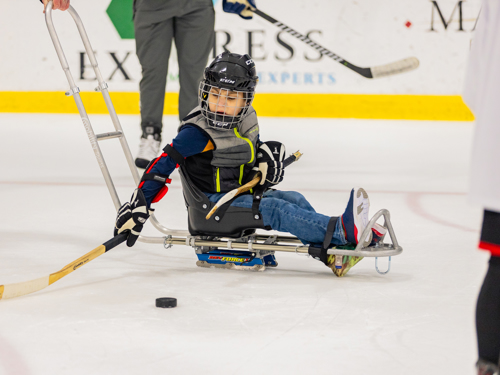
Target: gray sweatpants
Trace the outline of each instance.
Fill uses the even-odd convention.
[[[213,6],[211,0],[177,0],[173,1],[143,0],[136,2],[134,21],[136,48],[136,52],[142,68],[142,78],[140,82],[141,124],[143,129],[147,126],[155,126],[161,131],[168,66],[172,40],[175,41],[178,56],[180,89],[179,98],[179,119],[184,118],[192,109],[198,105],[198,87],[211,50],[214,42],[214,23],[215,19]]]

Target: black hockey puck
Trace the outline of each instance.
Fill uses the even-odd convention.
[[[156,307],[165,308],[172,308],[177,306],[177,299],[175,298],[168,297],[165,297],[161,298],[157,298],[156,301]]]

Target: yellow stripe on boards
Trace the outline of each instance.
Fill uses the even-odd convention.
[[[2,285],[0,285],[0,299],[2,299],[4,290],[4,286]]]
[[[255,95],[254,106],[258,115],[273,116],[327,118],[385,119],[414,120],[474,121],[474,116],[459,96],[407,95],[378,95],[344,94],[266,94]],[[280,96],[279,100],[273,99],[274,95]]]
[[[74,100],[71,96],[67,96],[62,92],[0,92],[0,112],[21,113],[47,113],[76,114],[79,113]],[[139,93],[129,92],[112,92],[110,95],[115,109],[118,114],[131,114],[135,115],[140,113],[139,104]],[[108,111],[101,93],[95,92],[81,92],[80,94],[86,110],[88,114],[107,114]],[[174,93],[166,93],[165,102],[164,113],[168,115],[173,115],[178,114],[177,106],[178,104],[178,94]]]
[[[276,93],[258,93],[255,97],[254,106],[259,116],[284,117],[341,118],[374,119],[422,120],[463,121],[472,121],[475,117],[463,102],[460,96],[418,95],[378,95],[356,94],[298,94]],[[73,98],[65,96],[63,92],[19,92],[9,91],[0,93],[0,112],[19,113],[78,113],[76,105]],[[118,114],[139,114],[139,94],[134,92],[110,92],[113,103]],[[80,92],[81,96],[88,114],[104,114],[108,113],[101,93],[91,92]],[[167,92],[165,98],[164,115],[177,115],[178,94]]]

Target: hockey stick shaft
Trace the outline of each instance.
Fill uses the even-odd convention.
[[[414,57],[401,60],[385,65],[368,68],[359,67],[347,61],[338,55],[308,38],[308,37],[293,29],[265,13],[258,9],[254,8],[253,12],[291,35],[302,41],[322,54],[328,57],[361,75],[367,78],[375,78],[397,74],[415,69],[419,66],[419,61]]]
[[[254,178],[250,181],[244,185],[225,194],[216,204],[206,216],[206,220],[210,219],[210,218],[217,210],[219,208],[230,200],[244,192],[248,191],[254,187],[260,182],[262,177],[259,171]],[[297,151],[283,161],[283,164],[285,168],[294,162],[300,159],[303,154]]]
[[[29,294],[43,289],[64,277],[94,259],[122,243],[127,239],[129,233],[121,233],[93,250],[67,265],[59,271],[38,279],[20,283],[0,285],[0,300],[2,299],[13,298]]]
[[[307,44],[322,54],[329,57],[338,62],[345,65],[350,68],[355,66],[351,64],[341,57],[318,44],[314,42],[306,36],[295,30],[286,25],[265,13],[258,9],[254,9],[253,12],[281,29]]]

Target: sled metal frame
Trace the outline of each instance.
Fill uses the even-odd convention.
[[[113,124],[116,131],[99,134],[95,134],[80,95],[80,91],[73,78],[52,20],[52,0],[47,5],[45,16],[47,27],[62,67],[66,75],[70,88],[66,93],[67,96],[73,96],[88,137],[107,187],[116,210],[122,206],[103,156],[98,142],[106,140],[118,138],[135,183],[139,184],[140,178],[120,123],[109,94],[108,87],[102,76],[94,53],[81,19],[73,7],[69,7],[68,12],[75,22],[97,79],[99,85],[94,89],[102,94]],[[171,229],[163,226],[152,213],[149,220],[157,230],[166,236],[161,237],[139,236],[138,240],[145,243],[156,243],[163,244],[166,249],[174,245],[183,245],[192,247],[196,250],[205,247],[245,250],[253,252],[268,251],[292,252],[300,254],[308,254],[309,245],[303,245],[299,239],[293,236],[268,235],[256,234],[238,239],[219,237],[207,239],[202,236],[192,236],[187,230]],[[332,248],[328,250],[328,255],[343,255],[363,257],[389,257],[389,263],[392,256],[399,255],[403,249],[398,243],[390,219],[390,214],[388,210],[382,209],[373,216],[364,231],[361,238],[367,238],[372,227],[379,218],[383,216],[385,220],[384,226],[388,229],[392,244],[388,244],[381,241],[377,246],[363,247],[361,242],[352,250]],[[377,272],[383,274],[389,271],[381,272],[376,265]]]
[[[292,252],[302,254],[308,254],[309,245],[304,245],[297,237],[291,236],[268,235],[255,234],[237,239],[226,238],[222,237],[208,240],[204,239],[200,236],[189,236],[178,237],[172,234],[164,238],[164,245],[167,249],[173,245],[184,245],[194,247],[221,247],[225,249],[245,250],[253,252],[264,251],[273,251]],[[385,209],[381,209],[372,217],[362,234],[362,238],[366,238],[369,234],[373,226],[382,215],[385,221],[384,225],[387,229],[392,242],[392,244],[382,243],[377,246],[363,247],[362,242],[358,243],[355,249],[351,250],[332,248],[326,252],[330,255],[343,255],[363,257],[388,257],[399,255],[403,249],[399,245],[390,220],[390,212]],[[143,242],[156,243],[156,241],[146,240]],[[241,241],[246,238],[248,241]]]

